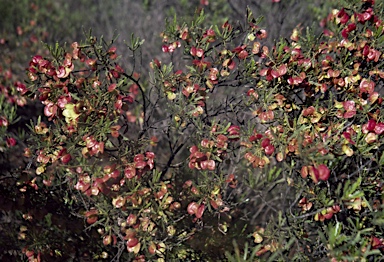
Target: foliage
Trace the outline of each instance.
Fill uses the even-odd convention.
[[[189,68],[188,74],[177,73],[164,80],[164,70],[160,71],[159,78],[168,92],[168,97],[180,104],[180,100],[193,94],[184,107],[195,106],[195,111],[189,111],[208,119],[210,112],[235,113],[238,123],[249,123],[251,118],[240,118],[247,110],[257,117],[251,134],[240,143],[243,156],[253,168],[262,168],[272,162],[282,162],[282,173],[274,179],[296,189],[295,200],[288,201],[283,209],[286,221],[282,223],[290,229],[264,233],[270,239],[259,253],[291,249],[290,239],[314,258],[328,255],[338,260],[349,251],[352,258],[365,258],[371,255],[364,246],[381,237],[382,233],[367,217],[376,215],[381,208],[381,157],[380,140],[382,132],[380,91],[382,86],[382,76],[380,60],[382,53],[382,27],[380,18],[374,17],[370,2],[360,7],[356,4],[348,15],[346,10],[334,11],[328,18],[328,28],[324,32],[324,39],[316,39],[308,35],[300,38],[299,30],[294,30],[290,43],[281,40],[271,52],[255,38],[265,33],[258,29],[242,38],[242,45],[229,47],[225,41],[228,25],[223,25],[222,31],[210,29],[196,36],[204,35],[199,40],[192,32],[184,39],[182,34],[190,30],[195,33],[193,26],[187,29],[181,27],[180,37],[185,40],[185,55],[189,55],[195,68]],[[336,236],[343,233],[334,230],[331,220],[334,214],[338,230],[343,223],[352,239],[357,237],[347,225],[352,225],[351,216],[361,217],[361,213],[364,208],[365,222],[360,229],[364,228],[365,244],[357,250],[348,245],[335,251],[329,240],[317,243],[318,235],[302,237],[315,230],[314,221],[330,223],[322,227],[325,232],[330,231]],[[209,97],[219,97],[217,89],[234,86],[237,93],[248,85],[246,109],[233,102],[238,107],[237,111],[221,108],[227,104],[221,101],[209,108]],[[167,47],[183,45],[177,42],[178,31],[170,32],[176,41],[164,40],[169,44],[162,47],[164,51],[171,51]],[[214,49],[205,38],[210,30],[212,38],[218,34],[219,41],[213,41]],[[202,140],[201,147],[214,148],[212,144]],[[177,79],[187,78],[185,88]],[[378,186],[361,186],[362,179],[368,183]],[[323,252],[317,248],[323,244],[329,247]],[[187,119],[191,116],[186,113],[176,118]],[[315,184],[303,181],[308,175]],[[252,181],[254,191],[261,190]],[[301,207],[302,211],[293,209],[296,204]],[[205,101],[198,106],[195,101]],[[349,222],[339,222],[347,217]],[[337,244],[354,242],[346,240]],[[206,86],[202,93],[199,86]],[[286,231],[285,240],[280,237]],[[281,245],[287,240],[290,245]],[[187,88],[192,83],[195,88]],[[294,230],[300,230],[299,236]],[[376,202],[376,209],[371,208]],[[378,254],[376,249],[372,254]],[[191,154],[191,161],[195,162]]]
[[[162,261],[188,259],[192,260],[265,261],[307,261],[327,259],[334,261],[379,261],[384,250],[383,221],[383,148],[384,118],[382,113],[384,32],[383,27],[383,4],[367,0],[352,2],[339,10],[333,10],[323,23],[323,34],[318,35],[296,28],[288,39],[282,38],[272,47],[267,45],[268,31],[260,27],[261,19],[255,19],[251,9],[247,9],[245,22],[207,26],[203,11],[190,22],[169,21],[162,35],[164,59],[151,61],[151,80],[136,71],[137,57],[141,54],[144,42],[133,35],[124,54],[132,59],[126,65],[115,45],[116,39],[110,42],[94,37],[91,32],[84,43],[73,42],[70,47],[48,46],[49,54],[35,55],[28,66],[28,85],[17,83],[17,98],[24,102],[27,95],[43,104],[43,115],[30,123],[30,135],[23,155],[30,160],[26,170],[14,174],[18,195],[28,199],[21,216],[17,243],[29,261],[90,256],[95,260]],[[82,220],[86,228],[64,225],[58,214],[68,215],[68,221]],[[4,119],[11,121],[16,117],[13,108],[4,103]],[[80,245],[78,252],[59,243],[66,238]]]

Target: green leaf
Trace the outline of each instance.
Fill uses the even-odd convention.
[[[384,164],[384,151],[381,156],[379,161],[379,165],[383,166]]]
[[[378,219],[373,219],[372,222],[374,225],[383,226],[384,226],[384,218],[376,218]]]

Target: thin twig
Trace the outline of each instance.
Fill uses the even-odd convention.
[[[324,207],[322,208],[317,210],[309,213],[298,216],[295,216],[291,213],[293,219],[295,220],[304,218],[315,215],[322,212],[322,211],[327,209],[329,207]]]

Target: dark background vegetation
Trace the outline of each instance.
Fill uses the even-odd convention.
[[[91,30],[95,36],[104,36],[107,41],[117,36],[116,45],[118,49],[124,50],[124,41],[129,41],[132,34],[145,40],[142,52],[141,66],[147,70],[150,62],[154,57],[159,56],[161,39],[160,34],[164,29],[167,19],[172,20],[176,14],[178,20],[190,21],[203,6],[210,24],[221,24],[227,20],[244,24],[247,6],[251,9],[256,17],[263,16],[262,26],[268,29],[268,41],[271,46],[277,38],[289,36],[294,28],[298,26],[304,30],[308,28],[319,32],[319,21],[325,16],[332,6],[332,1],[287,0],[274,3],[270,0],[253,1],[211,0],[207,6],[201,4],[199,0],[190,1],[178,0],[163,1],[157,0],[133,1],[129,0],[109,1],[92,1],[88,0],[68,1],[48,1],[44,0],[36,1],[17,1],[3,0],[0,4],[0,23],[1,27],[0,36],[7,42],[1,46],[1,54],[13,56],[12,70],[23,77],[25,68],[35,50],[29,48],[28,38],[35,37],[39,47],[41,41],[48,44],[61,43],[70,43],[84,39],[84,34]],[[19,25],[23,31],[21,35],[17,32]],[[37,26],[31,26],[31,21],[35,22]]]

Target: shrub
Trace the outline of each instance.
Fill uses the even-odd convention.
[[[353,2],[345,8],[333,11],[324,22],[324,33],[320,36],[302,33],[299,27],[294,30],[289,40],[281,39],[273,48],[263,44],[268,35],[248,8],[244,26],[226,22],[220,26],[205,27],[203,12],[190,23],[178,24],[176,19],[168,24],[163,34],[162,52],[170,54],[170,59],[185,58],[182,64],[153,59],[151,83],[147,84],[140,75],[120,64],[118,50],[110,43],[90,35],[85,43],[72,43],[70,51],[57,45],[50,48],[51,57],[34,56],[28,67],[28,93],[43,103],[45,119],[30,124],[32,136],[24,153],[31,158],[32,167],[19,183],[21,191],[51,194],[57,204],[65,204],[66,212],[84,219],[92,239],[98,238],[103,245],[91,244],[80,249],[95,259],[168,261],[174,259],[249,261],[321,260],[342,261],[379,260],[383,250],[383,143],[384,124],[381,98],[384,73],[382,69],[383,45],[382,4],[368,0]],[[28,222],[20,233],[25,255],[31,260],[76,254],[46,240],[61,230],[52,226],[50,211],[40,214],[45,220],[41,226],[49,228],[46,235],[36,236],[31,228],[39,215],[28,211],[23,216]],[[128,49],[133,59],[139,51],[142,41],[133,37]]]

